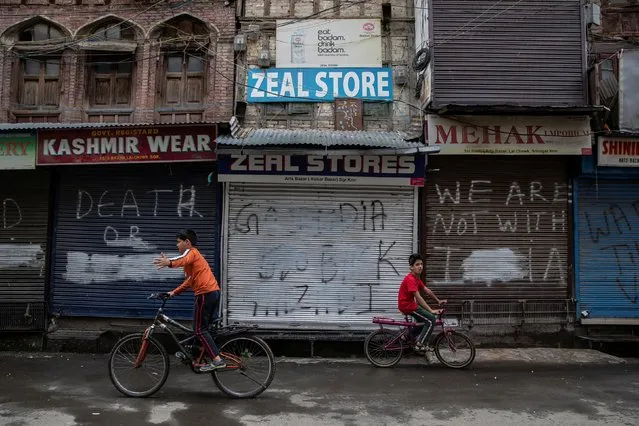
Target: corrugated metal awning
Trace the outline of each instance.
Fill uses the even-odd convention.
[[[79,129],[102,128],[133,127],[143,127],[147,126],[160,127],[166,127],[182,125],[197,125],[210,124],[212,125],[220,123],[208,122],[188,122],[166,123],[138,123],[134,122],[128,123],[88,123],[84,122],[70,123],[52,123],[43,122],[39,123],[0,123],[0,131],[14,131],[29,130],[52,129]]]
[[[396,148],[405,149],[426,147],[423,143],[419,142],[400,132],[366,131],[329,131],[313,129],[297,129],[293,130],[275,129],[243,129],[237,138],[229,135],[222,135],[217,138],[217,144],[239,147],[278,146],[312,145],[325,147],[354,146],[373,148]]]

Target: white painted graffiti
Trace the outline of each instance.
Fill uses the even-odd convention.
[[[154,254],[124,255],[90,254],[78,251],[69,251],[67,255],[66,269],[63,277],[66,281],[82,285],[124,281],[140,282],[145,281],[178,281],[183,275],[180,269],[157,270],[153,263]]]
[[[2,225],[4,230],[10,229],[16,227],[21,223],[23,219],[22,215],[22,211],[17,201],[11,198],[5,198],[2,203]]]
[[[130,225],[128,235],[126,238],[121,238],[117,229],[112,226],[107,226],[105,229],[103,238],[107,247],[126,247],[141,251],[153,251],[157,249],[157,246],[148,243],[138,236],[140,232],[140,228],[135,225]]]
[[[99,197],[95,212],[99,218],[118,216],[123,217],[133,214],[139,218],[141,215],[140,208],[135,194],[133,190],[127,188],[122,198],[115,198],[110,195],[108,190],[104,190]],[[195,208],[196,194],[196,190],[194,184],[189,188],[185,188],[181,184],[178,197],[177,195],[176,211],[178,217],[184,217],[186,211],[188,217],[198,216],[203,217]],[[89,192],[83,189],[78,189],[77,194],[76,215],[76,219],[80,220],[86,217],[93,212],[94,202],[94,196]],[[153,216],[157,218],[158,208],[160,204],[160,194],[169,194],[174,192],[174,190],[166,189],[155,189],[145,192],[148,194],[154,194],[155,200],[153,210]],[[106,212],[102,210],[109,207],[115,207],[115,213],[112,209]],[[110,199],[118,201],[116,205],[116,201],[106,202]]]
[[[432,242],[428,249],[431,265],[429,279],[438,284],[449,284],[507,282],[535,282],[536,280],[566,282],[565,262],[566,252],[548,244],[548,233],[567,234],[568,220],[565,204],[571,202],[571,186],[565,183],[555,182],[549,185],[537,180],[526,182],[513,181],[504,186],[495,184],[490,180],[472,180],[466,183],[457,180],[453,185],[434,184],[434,196],[437,203],[433,205],[428,224],[429,238]],[[528,248],[522,248],[520,241],[525,238]],[[516,241],[518,246],[508,247],[508,241]],[[476,245],[476,249],[468,250],[469,246]],[[462,212],[457,206],[464,207]]]
[[[23,244],[16,243],[18,244],[0,244],[0,269],[10,269],[22,267],[42,269],[44,264],[44,252],[41,245],[37,244],[21,243]]]
[[[67,253],[64,277],[67,281],[79,284],[104,283],[119,281],[158,281],[175,280],[183,275],[179,270],[157,271],[151,260],[157,255],[157,246],[144,239],[144,232],[135,221],[139,218],[166,217],[167,212],[173,212],[176,218],[204,217],[196,208],[196,189],[194,185],[185,187],[182,183],[178,189],[157,188],[142,192],[138,190],[128,189],[117,191],[106,189],[94,192],[81,188],[77,189],[77,199],[75,207],[75,220],[80,221],[90,221],[96,219],[114,220],[105,226],[101,236],[106,248],[121,249],[127,253],[115,254],[88,253],[80,251],[71,251]],[[145,195],[148,200],[150,194],[154,202],[139,202]],[[146,254],[129,254],[131,250]]]

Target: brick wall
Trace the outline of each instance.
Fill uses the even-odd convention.
[[[607,37],[630,38],[639,39],[639,2],[635,1],[616,1],[604,0],[599,2],[601,5],[601,12],[602,26],[594,31]]]
[[[623,102],[627,111],[630,104],[639,105],[639,94],[621,87],[610,94],[610,88],[619,83],[619,58],[618,53],[623,50],[639,48],[639,0],[595,0],[601,7],[601,26],[590,25],[589,31],[589,93],[591,102],[595,104],[604,104],[610,109],[592,120],[595,130],[603,130],[604,126],[609,129],[615,130],[619,128],[619,105]],[[600,83],[601,80],[609,80],[606,84]]]
[[[250,26],[259,25],[259,31],[253,38],[249,36],[247,50],[239,56],[237,70],[237,82],[246,82],[247,67],[258,66],[258,55],[263,45],[269,46],[272,67],[276,67],[276,49],[282,43],[276,43],[275,37],[276,27],[275,20],[285,18],[366,18],[382,18],[382,4],[387,3],[391,4],[391,15],[389,23],[382,33],[382,65],[391,67],[408,66],[409,82],[401,86],[395,84],[393,88],[395,101],[388,109],[386,115],[364,116],[364,130],[395,130],[413,133],[421,133],[420,112],[416,107],[420,101],[414,96],[416,79],[411,67],[414,51],[414,15],[413,0],[370,0],[366,1],[350,0],[243,0],[240,22],[240,33],[247,33]],[[248,104],[245,119],[245,125],[259,127],[282,128],[314,128],[330,130],[335,129],[333,103],[316,103],[310,115],[291,115],[280,111],[276,114],[269,113],[270,108],[262,104]],[[246,100],[246,88],[238,84],[236,99]]]
[[[12,28],[34,16],[45,17],[71,34],[71,48],[66,49],[63,55],[63,74],[60,122],[79,122],[87,120],[84,114],[87,78],[84,53],[77,48],[77,41],[83,37],[77,34],[85,26],[110,16],[131,21],[139,32],[134,75],[134,110],[132,122],[149,122],[158,120],[156,105],[158,93],[156,81],[157,60],[160,50],[160,46],[148,37],[155,25],[181,14],[187,14],[203,21],[211,27],[211,35],[216,41],[210,48],[207,88],[204,104],[204,121],[227,122],[233,114],[234,61],[233,40],[235,33],[235,6],[224,6],[224,0],[197,0],[182,2],[171,0],[160,2],[152,0],[0,0],[0,32],[4,46],[1,47],[0,70],[3,87],[0,91],[0,122],[12,121],[10,88],[12,81],[13,64],[17,57],[8,51],[6,37]]]

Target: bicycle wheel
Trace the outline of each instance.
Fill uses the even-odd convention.
[[[169,356],[163,346],[155,338],[151,337],[144,341],[141,334],[133,334],[124,337],[117,342],[110,354],[108,366],[110,379],[115,387],[125,395],[133,397],[147,397],[158,391],[163,385],[168,377],[170,366]]]
[[[217,387],[226,394],[234,398],[251,398],[257,396],[266,390],[273,380],[275,372],[275,363],[273,354],[268,344],[259,337],[248,335],[229,338],[220,347],[221,356],[226,360],[227,368],[212,371],[212,377]]]
[[[397,364],[401,360],[403,349],[398,337],[398,333],[389,330],[379,329],[368,335],[365,341],[365,354],[370,363],[378,367],[391,367]]]
[[[474,360],[476,353],[475,347],[471,340],[465,335],[455,331],[447,331],[439,334],[435,342],[435,352],[436,356],[441,363],[447,367],[459,369],[468,367]]]

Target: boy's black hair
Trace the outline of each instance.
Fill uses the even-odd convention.
[[[197,244],[198,240],[196,232],[190,229],[187,229],[182,231],[177,234],[177,238],[184,241],[188,240],[190,241],[192,246],[195,247]]]
[[[422,256],[418,253],[414,253],[409,256],[409,266],[413,266],[416,262],[416,261],[421,260],[423,263],[423,259]]]

